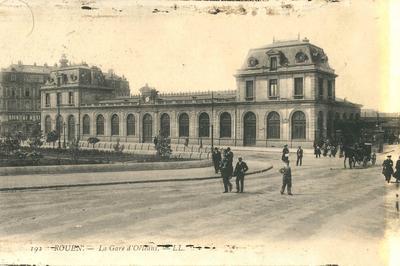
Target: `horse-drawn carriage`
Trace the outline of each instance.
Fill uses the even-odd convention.
[[[367,166],[370,161],[372,165],[375,165],[376,160],[376,156],[375,153],[372,153],[372,143],[360,143],[362,144],[357,144],[353,146],[346,146],[342,149],[344,149],[344,154],[345,158],[344,161],[344,165],[346,168],[346,160],[348,159],[350,167],[350,168],[355,167],[356,163],[364,168],[367,167]]]

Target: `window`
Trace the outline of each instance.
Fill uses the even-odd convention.
[[[162,136],[167,137],[171,136],[170,135],[170,116],[168,114],[164,113],[165,114],[162,114],[160,123],[161,125],[161,132]]]
[[[15,97],[16,94],[15,91],[14,87],[11,91],[11,96],[14,97]]]
[[[332,81],[330,80],[328,80],[328,98],[331,99],[332,99],[332,94],[333,96],[332,91],[333,93],[332,88]]]
[[[277,70],[277,58],[275,57],[271,57],[270,60],[270,70]]]
[[[119,134],[119,118],[117,114],[114,114],[111,119],[111,135],[114,136],[118,136]]]
[[[305,139],[306,137],[306,121],[304,113],[300,111],[297,111],[293,114],[292,119],[292,139]]]
[[[51,130],[51,120],[50,116],[46,116],[45,121],[45,132],[46,134],[50,132]]]
[[[129,114],[127,117],[127,134],[128,136],[133,135],[135,135],[135,118],[133,114]]]
[[[295,78],[294,81],[294,98],[297,99],[302,99],[303,97],[303,78]]]
[[[85,135],[89,135],[90,133],[90,119],[89,115],[85,114],[87,115],[84,115],[83,120],[83,134]]]
[[[16,74],[11,74],[11,78],[10,76],[11,81],[16,81]]]
[[[206,113],[201,113],[201,114],[199,117],[199,137],[210,137],[210,122],[209,115]]]
[[[50,95],[51,94],[47,93],[45,95],[45,107],[49,107],[50,105]]]
[[[246,83],[246,100],[252,100],[254,96],[254,87],[253,89],[254,84],[252,80],[247,80]]]
[[[68,119],[68,141],[71,141],[75,140],[75,119],[73,115],[70,115]]]
[[[318,96],[321,100],[323,97],[323,85],[324,79],[322,78],[318,78]]]
[[[179,137],[188,137],[189,135],[189,116],[185,113],[184,113],[179,116]]]
[[[73,92],[69,92],[68,95],[68,102],[71,106],[74,102],[74,93]]]
[[[104,117],[102,115],[98,115],[96,119],[96,135],[104,135]]]
[[[279,139],[280,137],[280,117],[278,113],[276,112],[270,112],[267,117],[267,139]]]
[[[29,97],[30,96],[30,92],[29,89],[25,89],[25,97]]]
[[[278,92],[277,79],[272,79],[270,80],[269,81],[269,87],[268,94],[269,98],[274,99],[276,99],[277,98],[279,94]]]
[[[61,134],[62,132],[63,134],[63,118],[60,114],[58,117],[57,115],[56,122],[56,131]]]
[[[231,136],[231,116],[229,113],[225,112],[221,114],[220,119],[220,138],[225,138],[223,137],[230,138]]]
[[[57,93],[57,106],[60,106],[62,102],[62,94],[61,93]]]

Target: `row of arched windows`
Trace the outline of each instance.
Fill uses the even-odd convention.
[[[292,139],[306,139],[306,118],[304,112],[298,111],[293,114],[291,123],[292,129]],[[270,112],[267,116],[267,130],[266,135],[268,139],[279,139],[281,128],[281,116],[276,112]],[[232,119],[231,114],[227,112],[223,112],[220,116],[219,123],[219,138],[232,138]],[[250,139],[256,137],[256,115],[252,112],[247,112],[244,118],[244,135]],[[210,118],[208,113],[204,112],[199,115],[198,124],[198,137],[210,138]],[[189,137],[189,125],[190,121],[188,113],[181,113],[178,118],[178,133],[179,137]],[[170,117],[166,112],[160,116],[160,133],[169,138],[171,129],[170,121]],[[147,137],[151,139],[152,131],[152,125],[153,121],[150,114],[145,114],[143,118],[143,138]],[[100,114],[95,117],[95,135],[105,135],[105,117]],[[135,129],[135,115],[129,114],[126,119],[126,132],[127,136],[132,136],[136,134]],[[120,120],[119,115],[115,114],[111,116],[111,135],[116,136],[120,135]],[[89,115],[85,114],[82,119],[82,125],[83,135],[91,135],[91,123]],[[73,114],[68,117],[68,130],[69,134],[75,134],[75,120]],[[51,119],[48,115],[45,119],[45,133],[51,132]],[[56,120],[56,130],[62,132],[63,119],[60,115]],[[318,116],[318,128],[321,124],[322,118]]]

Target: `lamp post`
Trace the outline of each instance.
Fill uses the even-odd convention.
[[[65,134],[66,124],[67,123],[63,122],[63,132],[64,136],[63,143],[63,147],[65,150],[66,146],[66,138]]]
[[[211,127],[211,148],[213,151],[214,147],[214,103],[213,90],[211,93],[211,107],[212,111],[211,115],[212,117],[211,122],[212,120]]]

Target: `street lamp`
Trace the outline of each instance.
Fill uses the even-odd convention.
[[[66,124],[67,123],[63,122],[63,132],[64,136],[63,145],[64,150],[66,147],[66,138],[65,134]]]

